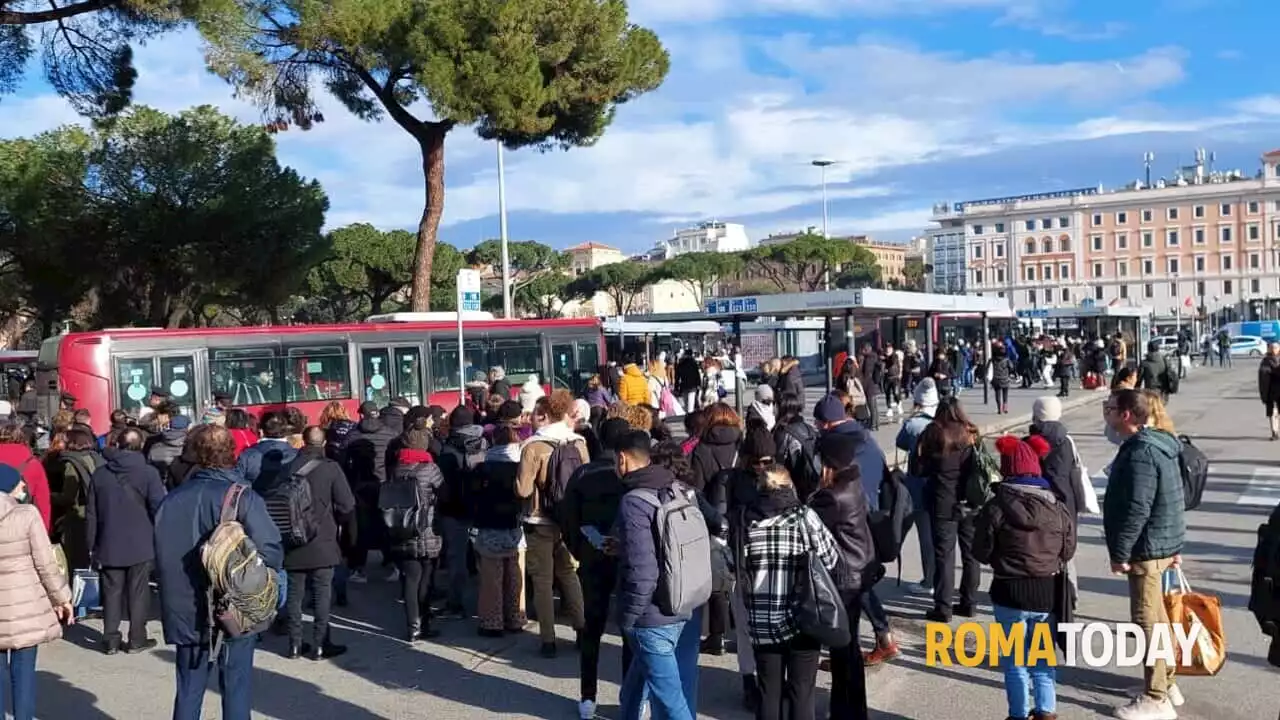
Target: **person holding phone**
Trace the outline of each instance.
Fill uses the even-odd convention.
[[[15,720],[32,720],[35,716],[36,692],[36,661],[38,645],[58,639],[61,635],[61,623],[74,623],[74,613],[66,577],[58,565],[39,511],[28,502],[27,488],[21,474],[12,466],[0,465],[0,596],[6,600],[0,607],[0,677],[8,680],[0,686],[0,713],[4,712],[8,696],[12,695],[12,712]]]

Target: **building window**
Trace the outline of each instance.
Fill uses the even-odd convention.
[[[1180,239],[1178,230],[1174,229],[1166,230],[1166,238],[1167,246],[1174,247],[1179,245]]]
[[[1205,272],[1205,257],[1201,255],[1197,255],[1195,258],[1195,272]]]
[[[1033,304],[1033,305],[1037,303],[1037,294],[1035,290],[1027,290],[1027,302]]]
[[[1260,281],[1256,278],[1252,278],[1250,281],[1250,290],[1251,294],[1258,294],[1260,291]]]
[[[1230,217],[1232,213],[1232,205],[1228,203],[1224,203],[1220,205],[1220,213],[1221,217]]]
[[[1128,277],[1128,261],[1119,261],[1117,264],[1117,277]]]
[[[1005,223],[995,223],[995,233],[999,234],[1005,232]]]
[[[1249,256],[1250,269],[1260,269],[1260,255],[1257,253],[1251,253]]]
[[[972,226],[972,230],[974,235],[983,235],[983,225],[976,224]]]
[[[996,279],[998,284],[1004,284],[1006,276],[1004,268],[996,268]]]
[[[1221,243],[1230,243],[1232,240],[1232,228],[1228,226],[1221,228]]]
[[[1041,270],[1042,279],[1047,280],[1053,279],[1053,265],[1044,265]]]
[[[1233,255],[1222,255],[1220,259],[1221,265],[1223,271],[1229,271],[1233,270]]]
[[[1064,236],[1059,239],[1059,252],[1070,252],[1071,248],[1070,243],[1070,238]]]
[[[1258,201],[1249,201],[1247,207],[1247,211],[1249,215],[1254,215],[1258,214],[1260,210],[1260,206]]]
[[[1256,241],[1260,240],[1260,225],[1256,224],[1250,224],[1247,229],[1247,236],[1249,241]]]
[[[1176,257],[1168,258],[1168,272],[1172,274],[1176,274],[1180,272],[1180,259]]]
[[[1051,304],[1053,301],[1053,290],[1050,288],[1045,288],[1043,291],[1044,302],[1047,304]]]
[[[1093,213],[1091,223],[1093,227],[1098,227],[1102,225],[1103,219],[1102,214],[1098,213]]]
[[[999,299],[1000,298],[1005,298],[1005,292],[1003,291],[998,291],[997,295]]]
[[[973,246],[973,259],[982,259],[983,255],[982,250],[982,244],[978,244]]]
[[[1062,216],[1058,218],[1058,227],[1064,229],[1070,227],[1070,222],[1068,216]]]
[[[1120,233],[1116,235],[1116,250],[1128,250],[1127,233]]]
[[[1053,228],[1052,218],[1041,218],[1040,225],[1041,229],[1046,230]]]
[[[1070,264],[1065,263],[1060,265],[1059,270],[1059,279],[1068,279],[1071,277]]]
[[[1233,281],[1229,280],[1223,280],[1223,295],[1233,295]]]
[[[1036,245],[1034,240],[1027,240],[1025,248],[1025,254],[1030,255],[1035,255]]]
[[[1103,263],[1099,262],[1095,262],[1092,266],[1092,277],[1099,278],[1103,276]]]
[[[1145,298],[1154,298],[1154,287],[1152,283],[1146,283],[1143,287],[1143,293]]]
[[[1142,223],[1148,223],[1152,222],[1154,213],[1152,209],[1145,209],[1141,211]]]
[[[1202,228],[1196,228],[1194,231],[1194,244],[1201,245],[1205,244],[1205,230]]]
[[[1143,259],[1142,262],[1142,275],[1147,276],[1153,274],[1153,260],[1149,259]]]
[[[1176,300],[1178,296],[1179,292],[1178,284],[1176,282],[1172,282],[1169,286],[1169,291],[1170,297]]]
[[[1061,301],[1064,303],[1069,303],[1071,299],[1070,296],[1070,288],[1061,288]]]
[[[1179,208],[1175,207],[1167,208],[1167,219],[1172,221],[1178,219],[1179,215]]]
[[[1053,251],[1053,243],[1052,239],[1048,238],[1044,238],[1042,242],[1042,251],[1047,254],[1052,253]]]
[[[976,269],[974,272],[974,281],[976,285],[982,285],[984,282],[983,275],[983,271],[980,269]]]
[[[1102,286],[1094,286],[1094,296],[1095,300],[1104,300],[1104,290]]]
[[[1003,258],[1004,254],[1005,246],[1003,242],[999,242],[994,244],[994,253],[996,258]]]
[[[1154,233],[1150,231],[1142,231],[1142,248],[1149,248],[1153,247],[1154,242],[1153,241]]]
[[[1025,229],[1028,231],[1033,231],[1036,229],[1036,225],[1035,220],[1025,220]]]
[[[1116,223],[1122,225],[1127,223],[1127,212],[1117,212],[1115,215]]]
[[[1205,215],[1205,206],[1201,205],[1196,205],[1193,209],[1193,218],[1203,218]]]
[[[1103,237],[1100,235],[1092,235],[1092,247],[1093,251],[1102,251],[1103,247]]]
[[[1035,272],[1035,266],[1030,266],[1025,269],[1025,279],[1030,282],[1035,281],[1036,277]]]
[[[1203,298],[1206,293],[1206,285],[1204,281],[1198,281],[1196,284],[1196,293],[1199,297]]]
[[[1128,299],[1128,285],[1120,285],[1119,288],[1119,297],[1123,299]]]

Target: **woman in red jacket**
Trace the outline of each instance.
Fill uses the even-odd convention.
[[[0,424],[0,465],[7,465],[19,470],[31,499],[31,503],[39,510],[46,532],[51,529],[51,497],[49,483],[43,466],[32,453],[21,425],[14,423]]]

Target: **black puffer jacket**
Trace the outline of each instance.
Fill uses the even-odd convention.
[[[408,462],[402,457],[396,471],[396,481],[412,478],[416,483],[419,506],[422,512],[418,537],[401,541],[393,541],[390,548],[393,557],[418,559],[439,557],[442,547],[442,540],[436,529],[436,511],[437,499],[444,479],[439,467],[434,462]]]
[[[1274,402],[1280,402],[1280,356],[1272,356],[1268,355],[1261,360],[1258,370],[1258,386],[1259,398],[1262,403]]]
[[[993,499],[984,506],[976,523],[974,555],[977,560],[991,566],[997,579],[1045,578],[1053,577],[1076,552],[1075,523],[1064,505],[1058,501],[1051,491],[1037,485],[1040,478],[1010,478],[997,485]]]
[[[353,491],[358,495],[368,495],[370,487],[375,488],[387,479],[386,457],[389,444],[397,435],[378,418],[364,418],[345,438],[342,451],[343,465]]]
[[[830,487],[817,490],[808,503],[830,532],[841,556],[843,571],[839,579],[841,592],[848,597],[862,590],[864,577],[875,563],[875,553],[868,518],[868,504],[857,467],[837,472],[834,483]]]
[[[702,493],[710,504],[723,511],[726,506],[726,490],[717,479],[717,475],[723,470],[730,470],[736,466],[743,433],[739,428],[730,426],[715,426],[707,430],[691,455],[691,479],[695,484],[695,489]]]
[[[445,481],[441,494],[439,511],[442,516],[458,519],[467,519],[471,504],[467,496],[468,492],[475,484],[472,476],[484,462],[483,458],[488,446],[483,436],[483,427],[475,424],[450,429],[450,433],[443,444],[441,454],[436,458]]]
[[[1149,389],[1164,392],[1168,392],[1166,377],[1168,366],[1166,358],[1158,351],[1148,353],[1145,359],[1141,362],[1138,373],[1138,381],[1135,389]]]

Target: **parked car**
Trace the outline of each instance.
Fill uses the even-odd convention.
[[[1261,337],[1255,336],[1235,336],[1230,338],[1230,355],[1233,357],[1243,357],[1260,358],[1266,353],[1267,347],[1266,343]]]
[[[1175,352],[1178,346],[1178,338],[1174,335],[1164,335],[1152,339],[1159,344],[1159,349],[1162,354],[1171,354]]]

